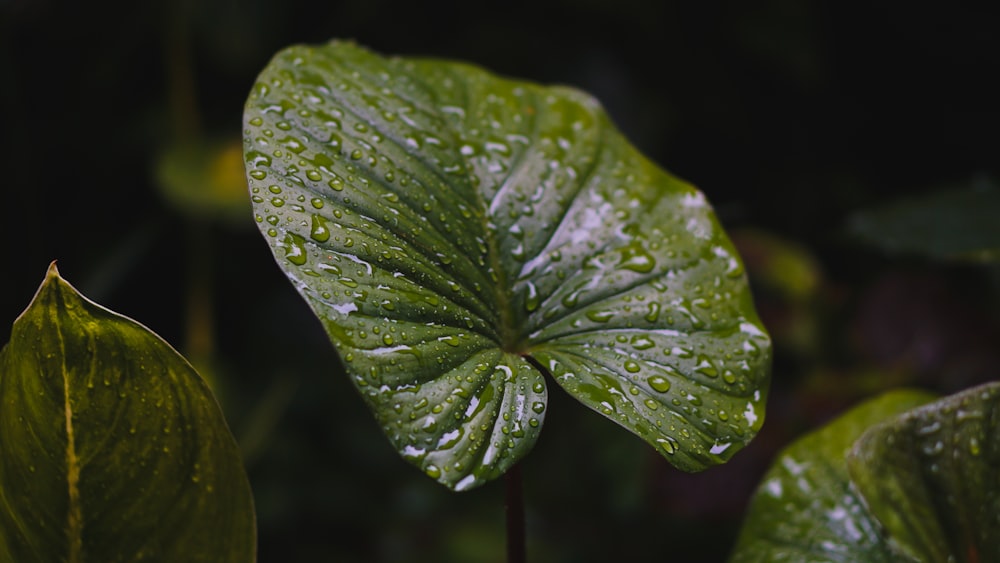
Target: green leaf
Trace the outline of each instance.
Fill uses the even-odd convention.
[[[860,437],[848,457],[850,474],[871,513],[883,524],[892,548],[913,561],[950,561],[965,562],[1000,561],[1000,383],[991,383],[974,388],[911,411],[871,428]]]
[[[897,561],[881,537],[879,523],[866,511],[864,502],[850,482],[845,456],[860,435],[872,425],[934,399],[930,394],[914,391],[894,391],[861,404],[824,427],[799,439],[782,452],[765,475],[751,502],[731,562],[824,561],[851,562]]]
[[[316,47],[296,46],[278,53],[258,79],[245,106],[245,158],[256,218],[281,267],[322,322],[354,382],[398,452],[446,486],[463,491],[500,475],[533,447],[544,421],[547,399],[546,371],[577,399],[642,437],[679,468],[692,472],[726,460],[752,438],[761,425],[769,375],[770,343],[754,312],[741,262],[701,193],[649,162],[619,134],[595,100],[576,90],[503,79],[468,64],[422,59],[384,58],[347,42]]]
[[[991,383],[930,403],[928,394],[911,391],[895,391],[859,406],[827,426],[799,440],[784,451],[766,475],[754,497],[733,556],[732,561],[943,561],[970,562],[1000,561],[1000,383]]]
[[[970,187],[947,189],[905,199],[877,208],[855,213],[848,223],[848,232],[860,240],[891,253],[915,254],[935,259],[974,262],[1000,262],[1000,205],[1000,192],[993,183],[984,182]]]
[[[169,345],[141,325],[90,302],[59,277],[54,263],[30,305],[14,324],[10,343],[0,353],[0,560],[21,562],[84,561],[253,561],[255,557],[255,529],[252,497],[235,442],[210,391],[190,365]]]

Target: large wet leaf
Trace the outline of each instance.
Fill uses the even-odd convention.
[[[771,345],[753,310],[742,265],[702,194],[645,159],[617,132],[597,102],[577,90],[502,79],[469,64],[418,59],[384,58],[351,44],[336,42],[320,47],[293,47],[280,52],[261,74],[248,99],[245,114],[245,157],[256,218],[280,265],[323,323],[352,379],[399,452],[433,478],[456,490],[469,489],[501,474],[531,448],[541,430],[547,403],[546,371],[577,399],[645,439],[678,467],[692,472],[726,460],[752,438],[762,423]]]
[[[915,561],[942,561],[971,562],[1000,561],[1000,383],[993,383],[971,389],[889,420],[867,431],[857,442],[847,460],[851,476],[871,512],[882,524],[894,550]]]
[[[765,475],[752,500],[732,558],[736,562],[810,561],[867,562],[895,561],[882,541],[878,524],[865,509],[863,501],[850,482],[846,456],[859,436],[872,425],[934,399],[930,394],[914,391],[894,391],[861,404],[823,428],[801,438],[783,451]]]
[[[209,389],[187,362],[164,341],[139,324],[90,302],[60,278],[54,264],[29,307],[13,325],[11,341],[0,354],[0,560],[21,562],[82,561],[253,561],[255,557],[255,526],[251,493],[236,444]]]

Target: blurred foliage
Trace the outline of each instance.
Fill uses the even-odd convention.
[[[238,227],[249,228],[252,224],[246,220],[250,212],[242,154],[242,142],[237,138],[215,143],[200,141],[183,143],[168,149],[162,154],[156,168],[156,176],[165,199],[178,210],[184,214],[197,219],[217,221]]]
[[[197,139],[239,139],[242,105],[257,73],[282,46],[348,37],[383,52],[467,59],[503,74],[580,87],[597,95],[624,133],[650,158],[702,188],[731,232],[761,233],[778,244],[741,243],[762,319],[775,337],[775,367],[766,423],[755,441],[728,464],[697,475],[679,474],[633,438],[560,393],[552,393],[546,430],[523,467],[527,497],[529,554],[538,561],[647,560],[669,550],[675,560],[720,561],[730,552],[748,497],[779,448],[874,392],[906,384],[946,394],[996,376],[1000,335],[1000,274],[978,265],[926,259],[929,253],[886,254],[847,235],[850,215],[978,177],[1000,178],[999,35],[995,33],[1000,5],[909,6],[824,0],[741,2],[515,0],[501,5],[448,1],[434,4],[388,0],[345,2],[58,3],[52,0],[0,0],[0,152],[4,159],[10,258],[3,270],[0,319],[15,319],[51,259],[89,296],[145,324],[172,343],[204,342],[233,431],[250,453],[248,468],[258,507],[261,561],[458,561],[502,559],[502,482],[462,495],[448,494],[396,456],[347,380],[319,324],[281,274],[258,234],[211,219],[194,219],[162,198],[156,171],[164,155]],[[194,324],[211,339],[188,339]],[[0,342],[9,340],[9,324],[0,323]]]
[[[941,190],[893,202],[877,208],[858,211],[849,217],[848,231],[861,241],[890,253],[909,253],[940,260],[979,262],[1000,262],[1000,189],[987,180],[979,180],[971,186]]]

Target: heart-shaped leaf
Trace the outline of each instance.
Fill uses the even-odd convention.
[[[88,301],[60,278],[54,264],[29,307],[14,324],[10,343],[0,353],[0,560],[22,562],[81,561],[254,561],[256,548],[252,497],[235,442],[210,391],[192,367],[164,341],[139,324]]]
[[[930,394],[914,391],[894,391],[861,404],[823,428],[801,438],[783,451],[765,475],[752,500],[732,558],[734,562],[810,561],[877,562],[895,560],[883,542],[877,521],[865,510],[863,501],[849,481],[846,455],[859,436],[872,425],[934,399]]]
[[[858,440],[847,459],[851,477],[871,513],[881,522],[894,550],[915,561],[946,561],[969,562],[1000,561],[1000,383],[993,383],[971,389],[909,412],[871,428]]]
[[[701,193],[650,163],[618,133],[596,101],[577,90],[506,80],[464,63],[382,57],[349,43],[335,42],[319,47],[293,47],[280,52],[260,75],[245,109],[245,156],[256,219],[282,268],[322,322],[352,378],[399,453],[443,484],[462,491],[500,475],[531,448],[542,426],[547,402],[546,370],[574,397],[650,442],[675,465],[691,472],[726,460],[754,435],[762,423],[770,356],[769,339],[755,316],[741,263]]]

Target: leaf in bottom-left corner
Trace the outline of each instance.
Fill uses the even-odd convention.
[[[48,561],[255,561],[256,553],[255,517],[251,492],[237,447],[214,396],[196,371],[167,343],[140,324],[89,301],[60,277],[53,263],[29,307],[14,322],[10,341],[0,353],[0,560],[24,562]]]

